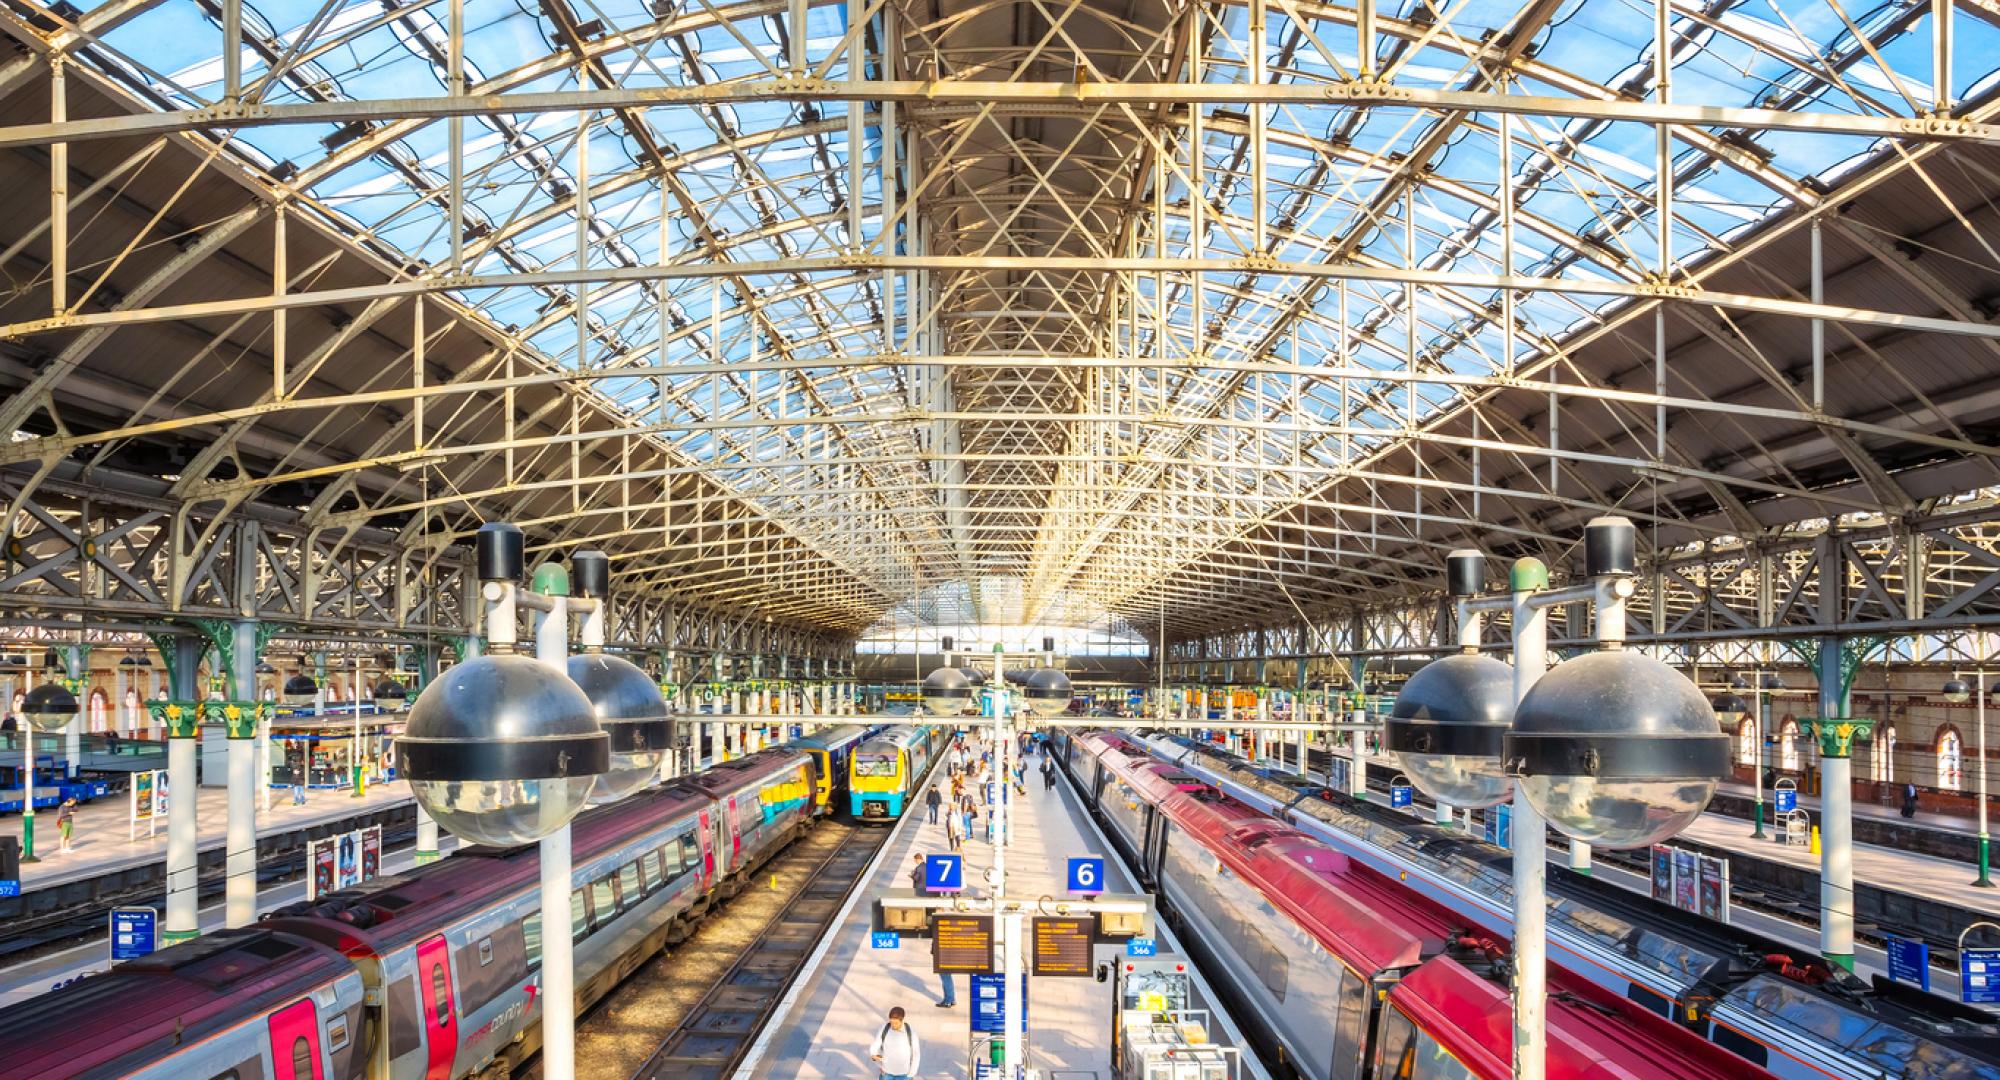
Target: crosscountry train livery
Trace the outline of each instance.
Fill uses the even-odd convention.
[[[0,1012],[0,1080],[133,1077],[151,1080],[451,1080],[491,1069],[502,1076],[540,1044],[539,960],[545,928],[540,919],[538,848],[509,848],[466,847],[440,862],[278,911],[251,927],[208,934]],[[573,934],[578,1009],[592,1003],[664,945],[680,940],[711,904],[728,896],[818,815],[812,759],[800,750],[774,747],[581,814],[573,824]]]

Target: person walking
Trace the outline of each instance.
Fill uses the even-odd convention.
[[[60,834],[59,853],[69,853],[72,849],[73,818],[77,801],[72,797],[67,797],[60,803],[57,814],[57,822]]]
[[[913,1080],[920,1066],[921,1046],[919,1038],[906,1022],[904,1009],[899,1006],[889,1010],[887,1020],[870,1045],[869,1052],[878,1069],[879,1080]]]
[[[948,846],[950,851],[957,852],[961,850],[965,830],[962,824],[962,815],[957,812],[949,812],[945,814]]]
[[[928,823],[932,825],[938,824],[939,820],[940,807],[943,800],[937,786],[933,784],[927,791],[925,801],[928,812]]]
[[[944,971],[939,973],[943,996],[935,1005],[940,1008],[951,1008],[955,1006],[955,983],[951,971]]]
[[[1045,791],[1054,790],[1056,778],[1056,772],[1052,761],[1045,757],[1041,769],[1045,787]]]

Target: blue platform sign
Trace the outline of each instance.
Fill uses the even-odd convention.
[[[16,879],[0,880],[0,897],[19,897],[21,893],[20,881]]]
[[[871,935],[871,949],[900,949],[900,935],[893,931],[873,931]]]
[[[1960,971],[1961,1001],[1970,1004],[2000,1004],[2000,948],[1968,948],[1960,951]]]
[[[158,911],[149,907],[121,907],[112,909],[109,916],[110,960],[116,962],[137,959],[156,952],[157,946]]]
[[[1067,860],[1067,892],[1077,895],[1097,895],[1104,892],[1105,860],[1099,856],[1071,857]]]
[[[1914,985],[1927,993],[1930,989],[1930,971],[1928,947],[1924,942],[1890,936],[1887,942],[1887,969],[1891,979]]]
[[[1504,848],[1511,848],[1511,805],[1503,803],[1486,809],[1484,817],[1484,839],[1489,843]]]
[[[1005,1024],[1005,976],[1001,974],[975,974],[970,976],[970,991],[972,999],[971,1032],[981,1034],[1003,1034]],[[1022,984],[1024,993],[1021,1005],[1024,1028],[1027,1016],[1025,993],[1027,981],[1024,977]]]
[[[1157,941],[1149,937],[1134,937],[1128,939],[1126,943],[1126,953],[1128,957],[1148,958],[1157,956]]]
[[[1406,784],[1399,784],[1391,787],[1390,792],[1392,808],[1405,808],[1412,805],[1413,797],[1413,788]]]
[[[1797,810],[1797,789],[1788,787],[1775,788],[1773,793],[1776,814],[1787,814]]]
[[[963,857],[956,854],[931,854],[925,856],[924,884],[926,892],[958,892],[964,889]]]

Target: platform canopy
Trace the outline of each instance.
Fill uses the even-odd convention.
[[[1435,591],[1444,551],[1466,544],[1565,563],[1586,519],[1613,510],[1639,523],[1646,554],[1990,505],[2000,477],[2000,124],[1994,121],[2000,9],[1988,0],[1850,5],[1837,0],[1425,0],[1331,4],[1291,0],[107,0],[10,6],[0,25],[19,47],[0,69],[0,264],[0,486],[20,548],[0,574],[0,607],[42,613],[220,603],[212,544],[298,620],[409,627],[447,622],[421,573],[490,519],[520,523],[535,556],[599,545],[623,591],[851,638],[888,616],[955,624],[1108,625],[1176,639]],[[1971,583],[2000,564],[1990,545],[1948,556]],[[28,574],[93,537],[103,548]],[[259,571],[251,547],[290,544]]]

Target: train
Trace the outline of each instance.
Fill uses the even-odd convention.
[[[838,725],[804,735],[790,741],[787,745],[808,754],[814,765],[815,805],[823,813],[830,807],[844,805],[850,779],[850,760],[856,747],[866,739],[872,729],[857,725]]]
[[[1500,1080],[1511,1077],[1511,1001],[1506,977],[1508,944],[1399,882],[1166,762],[1126,736],[1097,733],[1056,738],[1058,761],[1098,816],[1112,845],[1141,876],[1276,1075],[1303,1080]],[[1551,972],[1546,1061],[1550,1077],[1616,1077],[1638,1080],[1768,1080],[1770,1074],[1691,1034],[1638,1004],[1561,972]]]
[[[891,822],[899,819],[952,731],[939,725],[899,725],[885,728],[868,737],[854,750],[850,759],[849,795],[851,816],[860,821]]]
[[[446,860],[275,911],[249,927],[208,934],[0,1011],[0,1080],[233,1078],[237,1080],[447,1080],[516,1067],[540,1047],[539,849],[533,844],[514,848],[463,847]],[[710,907],[738,891],[764,863],[826,811],[815,799],[814,763],[805,751],[781,747],[760,751],[579,815],[574,822],[572,920],[577,1008],[587,1008],[661,947],[679,941]]]
[[[2000,1028],[1989,1013],[1879,977],[1863,980],[1786,944],[1680,910],[1588,875],[1550,866],[1549,965],[1633,1001],[1786,1080],[1876,1080],[1890,1076],[1937,1080],[2000,1080]],[[1284,771],[1257,768],[1214,748],[1176,735],[1154,734],[1142,740],[1145,749],[1176,767],[1289,821],[1336,850],[1398,880],[1467,921],[1511,935],[1512,854],[1465,832],[1439,827]]]

